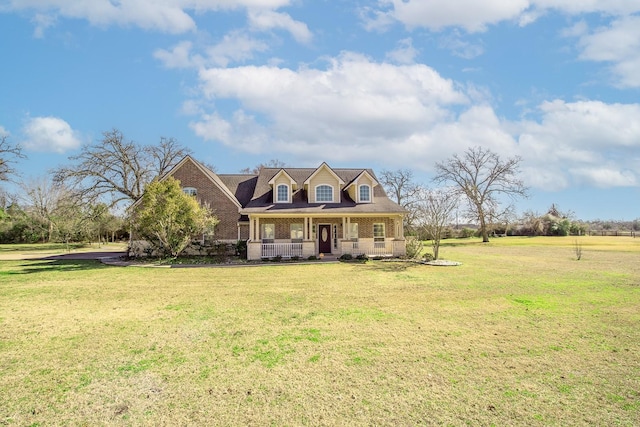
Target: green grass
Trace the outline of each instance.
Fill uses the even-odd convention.
[[[571,238],[501,238],[482,245],[477,240],[447,241],[441,249],[442,258],[463,262],[459,267],[438,267],[379,261],[360,264],[261,265],[256,267],[177,269],[104,266],[92,261],[0,260],[0,425],[373,425],[639,425],[640,416],[640,239],[583,237],[583,260],[576,261]]]

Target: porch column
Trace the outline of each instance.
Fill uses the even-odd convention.
[[[308,218],[306,217],[304,217],[303,232],[303,240],[308,240]]]
[[[309,239],[310,241],[313,237],[313,232],[312,234],[313,226],[313,218],[311,217],[309,217]]]
[[[259,218],[257,217],[255,218],[254,233],[255,233],[254,238],[255,241],[259,240],[259,228],[260,230],[259,223]]]
[[[347,238],[348,229],[347,228],[348,219],[345,217],[343,217],[342,220],[342,225],[343,233],[342,238],[343,240]]]

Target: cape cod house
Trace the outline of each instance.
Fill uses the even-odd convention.
[[[325,163],[316,168],[261,168],[258,174],[217,174],[190,156],[186,156],[161,179],[171,176],[180,181],[183,191],[194,196],[202,203],[208,203],[219,221],[212,236],[202,236],[221,242],[247,241],[247,257],[250,261],[279,256],[305,258],[322,254],[339,256],[343,254],[396,257],[405,255],[403,224],[404,208],[390,200],[371,169],[334,169]]]

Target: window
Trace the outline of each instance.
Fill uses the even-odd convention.
[[[261,236],[263,241],[266,240],[270,240],[272,241],[275,237],[275,228],[274,224],[262,224],[261,227],[261,232],[262,230]]]
[[[373,226],[374,241],[377,242],[384,242],[385,236],[385,224],[383,223],[375,223]]]
[[[197,189],[193,187],[185,187],[181,190],[186,194],[192,196],[196,196],[197,194]]]
[[[358,223],[350,223],[349,232],[349,238],[352,240],[357,240],[359,236],[358,231]]]
[[[277,195],[276,202],[279,203],[285,202],[285,203],[289,201],[289,187],[285,184],[281,184],[277,186]]]
[[[332,202],[333,200],[333,187],[332,187],[328,185],[320,185],[316,187],[316,202]]]
[[[371,200],[371,191],[370,186],[366,185],[361,185],[359,188],[359,201],[362,202],[370,202]]]
[[[303,224],[299,223],[294,223],[290,225],[290,232],[291,240],[294,241],[302,241],[303,239]]]

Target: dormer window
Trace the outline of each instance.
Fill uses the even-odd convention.
[[[277,186],[276,195],[276,203],[285,203],[289,202],[289,186],[285,184],[281,184]]]
[[[190,196],[196,196],[197,194],[197,189],[193,187],[183,187],[182,190],[184,193]]]
[[[360,185],[359,188],[359,201],[362,203],[367,203],[371,202],[371,187],[368,185]]]
[[[316,202],[333,202],[333,189],[334,188],[329,185],[320,185],[316,187],[316,199],[315,197]]]

